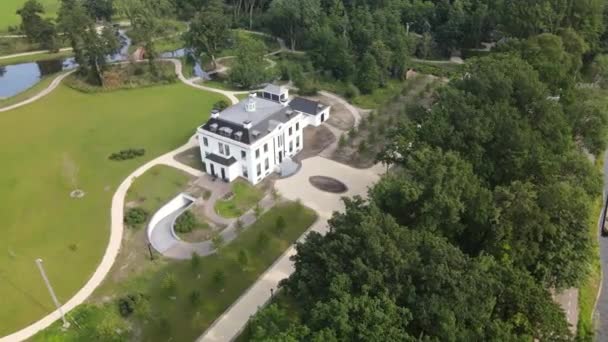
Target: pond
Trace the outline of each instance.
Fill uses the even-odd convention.
[[[74,57],[61,58],[34,62],[11,64],[13,65],[0,66],[0,99],[14,96],[30,88],[39,82],[45,76],[77,67]],[[121,42],[121,48],[119,52],[112,56],[108,56],[108,61],[113,62],[122,61],[128,59],[128,50],[131,43],[131,39],[125,35],[124,29],[118,31]]]
[[[160,58],[177,58],[186,57],[193,60],[192,53],[190,49],[185,48],[181,48],[174,51],[164,52],[160,54]],[[193,75],[200,78],[204,80],[211,80],[213,76],[204,71],[199,61],[195,61],[193,69]]]

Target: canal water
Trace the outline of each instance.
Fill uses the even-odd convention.
[[[56,73],[65,70],[69,70],[78,66],[73,57],[62,58],[33,62],[21,63],[3,66],[0,66],[0,99],[14,96],[24,91],[38,83],[44,76]],[[131,44],[131,39],[125,35],[124,29],[118,32],[121,42],[121,48],[119,52],[112,56],[107,57],[110,62],[122,61],[128,59],[128,51]]]

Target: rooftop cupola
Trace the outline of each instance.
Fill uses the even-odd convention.
[[[245,110],[248,112],[255,112],[256,110],[256,99],[257,95],[254,93],[250,93],[248,99],[246,103]]]

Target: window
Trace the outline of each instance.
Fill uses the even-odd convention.
[[[261,174],[261,164],[257,164],[257,176],[260,176]]]
[[[280,136],[278,138],[278,147],[281,147],[282,145],[283,138],[284,137]]]
[[[205,137],[203,137],[203,142],[204,146],[208,146],[208,139]]]
[[[241,157],[242,159],[246,159],[247,156],[246,151],[242,150],[241,151]]]
[[[297,122],[296,125],[296,131],[299,131],[299,122]]]
[[[267,157],[265,160],[265,170],[268,170],[269,168],[269,160]]]
[[[260,157],[260,149],[257,149],[255,153],[256,159]]]
[[[289,146],[289,152],[292,152],[293,150],[293,141],[290,141]]]
[[[230,156],[230,152],[229,145],[225,145],[225,154],[228,156]]]
[[[266,144],[268,143],[264,144],[264,152],[268,152],[268,144]]]
[[[292,127],[289,127],[289,128],[288,132],[290,133],[288,133],[290,137],[292,134]]]
[[[248,178],[248,173],[247,166],[243,165],[242,168],[242,173],[244,178]]]
[[[300,137],[298,137],[300,136],[296,137],[296,148],[299,148],[300,146]]]
[[[224,153],[224,146],[223,144],[218,142],[219,152],[219,153],[223,155]]]

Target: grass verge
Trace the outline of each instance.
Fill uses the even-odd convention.
[[[227,218],[234,218],[239,217],[261,200],[263,196],[263,194],[261,190],[244,181],[239,179],[232,183],[232,198],[228,200],[218,200],[215,205],[216,212],[221,216]]]
[[[97,293],[98,297],[113,298],[95,306],[106,312],[87,319],[86,329],[71,329],[66,332],[62,331],[59,321],[35,337],[33,341],[47,341],[52,340],[71,341],[86,340],[87,337],[99,335],[99,331],[109,331],[119,335],[116,339],[131,340],[136,336],[143,341],[192,341],[210,326],[242,293],[247,290],[269,266],[316,221],[316,213],[298,203],[290,202],[279,204],[261,216],[259,220],[243,232],[229,244],[223,247],[219,253],[203,258],[197,258],[193,261],[174,262],[162,261],[152,265],[145,273],[132,277],[109,293]],[[134,313],[125,319],[115,319],[118,308],[117,298],[124,298],[129,294],[137,294],[144,298],[136,307]],[[274,228],[279,216],[290,219],[290,223],[279,235]],[[82,311],[91,311],[91,305],[82,305],[69,315],[73,317],[80,317]]]

